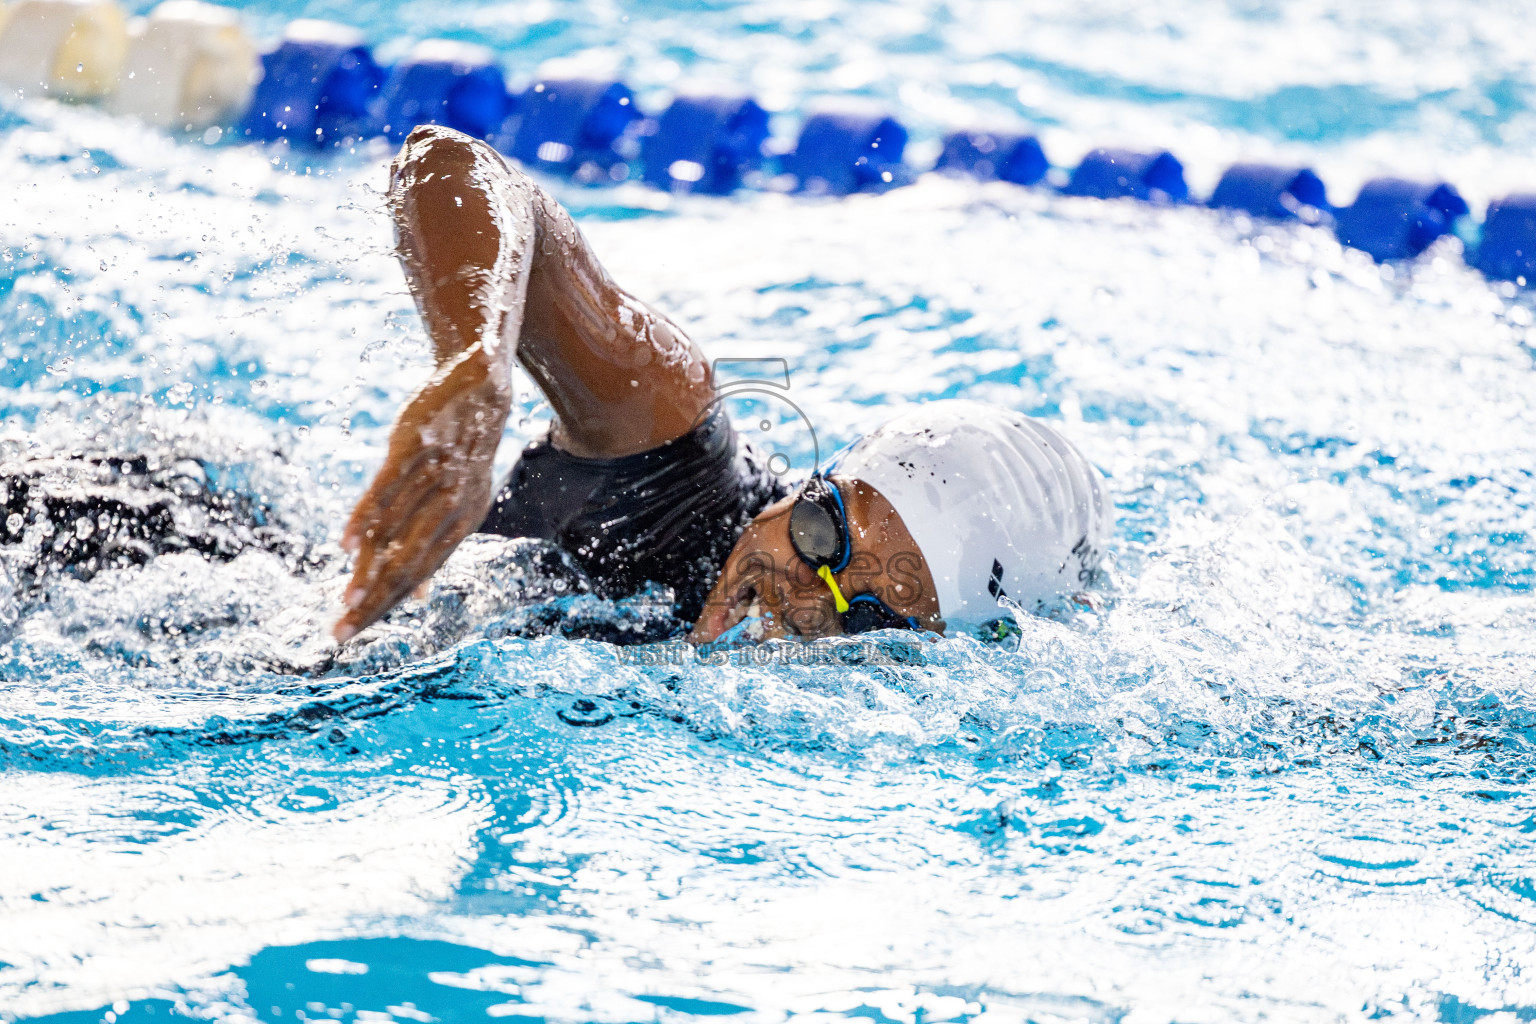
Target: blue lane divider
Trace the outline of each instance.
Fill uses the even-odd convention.
[[[1310,168],[1267,165],[1255,163],[1241,163],[1232,166],[1224,173],[1209,201],[1211,207],[1246,211],[1254,216],[1278,219],[1300,218],[1313,222],[1329,209],[1324,183]]]
[[[1344,244],[1365,251],[1379,262],[1416,256],[1437,239],[1452,230],[1455,219],[1468,213],[1468,205],[1448,183],[1421,183],[1395,178],[1376,178],[1366,183],[1352,206],[1336,210],[1336,229],[1339,240]]]
[[[626,85],[614,80],[548,79],[536,82],[521,98],[509,95],[493,53],[483,48],[440,40],[421,42],[391,74],[380,68],[355,28],[302,18],[289,25],[278,47],[261,58],[262,74],[236,130],[248,138],[316,148],[382,133],[398,141],[417,123],[440,123],[490,141],[526,165],[587,181],[627,179],[638,156],[647,183],[669,190],[727,193],[760,167],[768,135],[768,114],[750,98],[735,96],[681,96],[657,122],[645,121]],[[1243,163],[1228,168],[1209,201],[1211,207],[1243,210],[1257,216],[1318,222],[1331,213],[1339,241],[1380,261],[1415,257],[1469,212],[1467,204],[1451,185],[1382,178],[1368,181],[1351,207],[1331,208],[1323,183],[1310,168]],[[781,162],[801,192],[840,195],[907,184],[916,172],[902,161],[908,132],[896,119],[865,107],[826,111],[807,117],[794,150]],[[1083,159],[1061,191],[1067,195],[1179,203],[1190,198],[1180,162],[1169,153],[1097,148]],[[1037,139],[1025,132],[952,132],[935,169],[1028,185],[1041,181],[1050,168]],[[1536,287],[1536,193],[1523,193],[1491,203],[1478,247],[1466,258],[1489,276]],[[12,10],[7,31],[32,32],[52,5],[21,5]],[[655,130],[641,143],[642,124]]]
[[[401,141],[416,125],[429,123],[443,125],[483,138],[501,126],[513,109],[502,73],[490,50],[442,40],[429,40],[417,45],[408,57],[392,70],[380,93],[379,131],[394,141]]]
[[[1036,184],[1044,178],[1050,166],[1036,137],[1032,135],[973,131],[959,131],[948,136],[935,170],[959,171],[983,180],[1000,180],[1026,186]]]
[[[800,191],[816,194],[845,195],[861,191],[877,190],[907,183],[911,172],[901,163],[908,135],[906,129],[888,115],[863,109],[825,111],[812,115],[804,123],[795,150],[784,159],[784,169],[795,177]]]
[[[536,82],[523,94],[521,119],[510,146],[510,155],[530,166],[569,174],[589,162],[605,170],[624,160],[614,147],[632,123],[641,117],[630,90],[621,82],[603,79],[547,79]]]
[[[1073,172],[1068,183],[1061,191],[1065,195],[1101,198],[1133,198],[1144,201],[1161,202],[1184,202],[1188,197],[1188,188],[1184,179],[1182,164],[1168,151],[1145,153],[1116,149],[1096,149],[1088,154]]]
[[[676,97],[658,121],[655,132],[643,140],[644,181],[664,190],[726,194],[741,186],[743,174],[758,169],[762,163],[764,144],[769,136],[769,114],[750,97],[685,95]]]
[[[276,50],[262,56],[263,75],[239,128],[247,137],[268,142],[284,137],[297,145],[316,147],[333,144],[346,138],[372,134],[369,107],[385,77],[359,35],[344,26],[321,22],[298,21],[289,26],[289,33]]]
[[[1495,279],[1519,281],[1522,285],[1536,285],[1536,193],[1511,195],[1490,204],[1482,230],[1482,236],[1473,265]]]

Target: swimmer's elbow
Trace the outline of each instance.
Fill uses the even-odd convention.
[[[473,158],[479,149],[490,149],[485,143],[457,130],[440,125],[427,124],[417,126],[407,136],[395,161],[396,168],[418,166],[430,169],[432,165],[447,161],[462,161],[467,158]]]

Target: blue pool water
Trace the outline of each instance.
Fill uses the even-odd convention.
[[[381,211],[386,149],[314,158],[161,135],[86,107],[7,106],[0,129],[0,405],[4,459],[69,449],[197,454],[305,536],[320,567],[306,576],[262,553],[217,566],[183,554],[0,602],[0,1018],[49,1021],[284,1020],[818,1021],[939,1022],[1512,1021],[1536,1018],[1536,696],[1532,690],[1536,399],[1532,302],[1466,268],[1451,237],[1413,264],[1379,268],[1322,230],[930,178],[888,194],[827,203],[768,195],[673,200],[631,185],[599,192],[556,184],[618,280],[674,314],[714,356],[786,361],[794,399],[823,449],[843,443],[912,402],[961,394],[1056,419],[1107,474],[1119,513],[1109,570],[1088,607],[1064,607],[999,646],[958,638],[832,667],[787,658],[638,665],[606,642],[516,635],[534,613],[611,626],[646,619],[646,603],[518,595],[515,551],[476,541],[442,571],[431,596],[340,657],[322,641],[343,581],[333,539],[426,355]],[[1525,8],[1515,3],[1200,2],[1180,5],[839,0],[332,3],[246,5],[262,31],[304,14],[364,24],[378,41],[441,33],[496,44],[515,73],[573,53],[620,67],[651,105],[689,74],[747,82],[788,119],[819,95],[868,93],[900,107],[929,151],[940,129],[972,119],[1033,118],[1061,164],[1096,143],[1158,143],[1184,157],[1198,193],[1236,157],[1303,157],[1348,201],[1354,184],[1382,171],[1448,177],[1474,202],[1536,184],[1536,48]],[[548,417],[526,388],[507,449]]]

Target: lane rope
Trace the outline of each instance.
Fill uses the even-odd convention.
[[[662,190],[724,195],[743,187],[841,196],[908,185],[920,172],[904,160],[908,131],[887,109],[858,101],[832,101],[808,112],[792,145],[771,136],[767,111],[746,94],[683,92],[658,116],[647,116],[623,81],[541,75],[521,92],[510,92],[494,50],[436,38],[420,42],[394,67],[381,67],[359,29],[305,18],[289,24],[274,49],[260,53],[233,10],[199,0],[164,0],[148,17],[130,20],[112,0],[22,0],[0,9],[0,86],[20,95],[104,103],[108,110],[172,130],[194,131],[229,126],[243,139],[319,150],[383,136],[398,142],[415,124],[436,122],[484,139],[528,167],[595,185],[637,179]],[[1332,206],[1322,180],[1311,167],[1240,163],[1228,168],[1208,200],[1191,198],[1181,163],[1171,152],[1095,148],[1058,181],[1061,194],[1174,205],[1201,204],[1262,218],[1330,225],[1341,242],[1381,261],[1412,258],[1447,233],[1464,237],[1466,261],[1493,279],[1536,285],[1536,190],[1493,201],[1481,225],[1470,222],[1468,204],[1451,184],[1385,177],[1369,180],[1350,206]],[[1028,132],[968,130],[949,133],[933,171],[1046,188],[1055,173],[1037,138]]]

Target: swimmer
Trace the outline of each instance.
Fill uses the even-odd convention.
[[[678,619],[693,624],[690,640],[710,643],[748,619],[753,637],[819,637],[893,627],[939,632],[982,624],[1081,588],[1101,559],[1112,518],[1101,476],[1054,427],[1017,413],[965,400],[936,402],[907,413],[860,440],[792,492],[737,437],[717,401],[706,357],[678,326],[611,280],[565,209],[487,145],[450,129],[424,125],[410,133],[392,167],[388,197],[401,263],[434,349],[436,369],[397,417],[383,464],[346,523],[341,544],[356,560],[334,636],[344,643],[425,584],[461,541],[474,531],[555,541],[573,557],[602,592],[621,597],[653,583],[672,588]],[[527,447],[500,489],[493,482],[493,459],[513,402],[512,361],[527,371],[554,410],[550,434]]]

